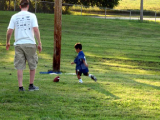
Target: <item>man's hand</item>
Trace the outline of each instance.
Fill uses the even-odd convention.
[[[6,50],[9,50],[10,46],[10,43],[6,43]]]
[[[71,64],[76,64],[73,62],[71,62]]]
[[[42,50],[42,45],[40,44],[38,44],[38,49],[40,54]]]

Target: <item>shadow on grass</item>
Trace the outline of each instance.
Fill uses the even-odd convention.
[[[124,75],[122,77],[121,74],[114,76],[116,77],[124,80],[123,81],[123,83],[128,86],[125,87],[127,87],[141,89],[146,89],[150,90],[153,89],[160,90],[160,86],[156,85],[158,86],[150,84],[151,83],[152,83],[156,84],[158,81],[159,83],[160,76],[150,75],[145,76],[147,75],[140,75],[130,74],[126,73],[125,76],[123,72],[122,74]],[[123,84],[120,82],[122,82],[121,80],[119,81],[115,81],[117,80],[113,81],[118,84]],[[157,82],[155,83],[153,82]]]
[[[98,93],[100,93],[111,98],[112,99],[121,99],[119,97],[111,93],[105,89],[102,85],[97,82],[98,83],[87,83],[84,85],[90,89],[87,90],[91,90],[91,89],[97,92]],[[105,84],[108,85],[110,84]]]
[[[142,89],[144,87],[145,89],[145,87],[153,89],[160,90],[160,86],[158,86],[152,85],[148,83],[149,84],[146,83],[138,82],[134,80],[132,80],[132,83],[142,86]],[[149,80],[148,79],[148,81],[149,81]]]

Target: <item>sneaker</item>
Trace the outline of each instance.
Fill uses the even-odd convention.
[[[39,87],[32,85],[34,86],[29,86],[29,91],[34,91],[39,90]]]
[[[95,81],[96,83],[97,79],[94,75],[93,75],[91,75],[91,79]]]
[[[25,89],[23,88],[19,88],[19,91],[25,91]]]
[[[79,80],[79,83],[83,83],[83,81],[81,80]]]

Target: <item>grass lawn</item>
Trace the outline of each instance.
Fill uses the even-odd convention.
[[[107,17],[129,17],[130,15],[130,10],[132,11],[131,14],[132,17],[136,17],[140,18],[139,17],[140,4],[141,0],[119,0],[119,2],[118,6],[116,6],[112,9],[115,9],[115,11],[111,10],[108,10],[106,11]],[[143,2],[144,16],[149,18],[151,17],[155,17],[155,11],[156,13],[156,17],[160,18],[159,17],[160,10],[159,7],[160,1],[158,0],[144,0]],[[105,6],[104,8],[102,7],[100,8],[95,6],[93,7],[89,6],[91,7],[82,7],[82,15],[99,16],[105,16]],[[81,15],[81,6],[75,6],[71,7],[71,14],[74,15]]]
[[[160,29],[160,24],[146,21],[142,23],[138,21],[101,19],[82,16],[63,15],[62,22],[62,35],[61,74],[59,83],[53,83],[52,80],[56,75],[39,74],[40,71],[47,71],[52,68],[53,42],[54,15],[50,14],[37,14],[43,47],[43,52],[39,56],[39,61],[34,84],[40,87],[40,91],[30,92],[28,90],[29,79],[28,66],[24,72],[24,86],[26,90],[25,92],[18,92],[18,83],[15,69],[13,65],[14,53],[14,47],[10,46],[10,51],[5,51],[5,37],[7,27],[11,16],[15,12],[4,12],[0,11],[0,92],[0,119],[5,120],[155,120],[160,119],[160,45],[159,41],[160,37],[159,33]],[[70,64],[74,59],[77,54],[74,49],[74,43],[81,42],[83,46],[83,50],[86,56],[89,67],[90,73],[94,74],[98,79],[97,83],[93,81],[90,78],[82,76],[84,83],[80,85],[75,75],[67,74],[65,73],[74,73],[75,69],[75,66]],[[12,35],[11,45],[14,41],[13,36]]]
[[[116,9],[131,10],[139,10],[140,8],[140,1],[142,0],[120,0],[119,3],[120,4],[116,7],[114,8]],[[144,4],[144,10],[151,11],[158,11],[159,12],[160,11],[159,7],[160,1],[158,0],[143,0]]]

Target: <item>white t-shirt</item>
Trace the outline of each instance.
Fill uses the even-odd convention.
[[[17,13],[12,16],[9,24],[8,29],[13,29],[15,30],[14,33],[15,40],[14,45],[21,44],[36,44],[35,40],[34,35],[33,27],[38,27],[38,23],[37,20],[36,15],[27,11],[21,11]]]

